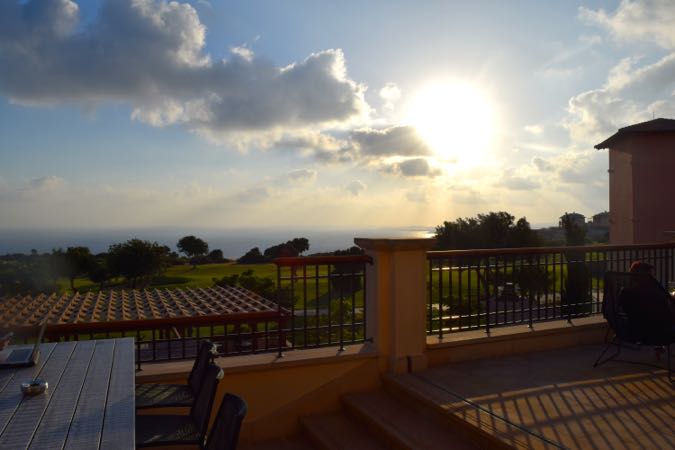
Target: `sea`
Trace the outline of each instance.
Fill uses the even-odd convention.
[[[157,242],[174,250],[179,239],[187,235],[194,235],[206,241],[210,250],[221,249],[226,258],[235,259],[243,255],[253,247],[258,247],[262,252],[266,248],[299,237],[307,238],[311,246],[307,254],[346,249],[354,245],[354,237],[372,238],[431,237],[434,232],[434,227],[422,226],[408,226],[406,227],[338,229],[266,228],[231,229],[144,228],[124,229],[0,229],[0,255],[18,253],[29,254],[34,248],[39,253],[50,252],[54,249],[65,248],[73,246],[87,246],[94,254],[107,251],[110,245],[123,242],[135,238]]]

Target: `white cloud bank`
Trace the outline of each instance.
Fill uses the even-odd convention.
[[[133,118],[154,126],[179,124],[215,139],[225,138],[227,133],[269,132],[280,129],[301,129],[319,124],[343,123],[368,111],[363,96],[365,87],[348,78],[343,52],[336,48],[312,54],[302,61],[283,67],[255,56],[249,48],[235,47],[227,60],[215,60],[204,51],[206,30],[193,7],[185,3],[150,0],[105,0],[94,23],[82,25],[79,19],[79,7],[71,0],[32,1],[25,3],[0,1],[0,92],[16,103],[27,105],[53,105],[71,103],[89,106],[105,102],[119,102],[131,105]]]
[[[569,114],[565,124],[573,140],[577,142],[596,143],[614,133],[618,128],[638,122],[649,120],[653,117],[672,117],[675,113],[675,10],[672,1],[660,0],[629,1],[623,0],[615,11],[610,13],[603,10],[592,10],[582,7],[579,11],[580,19],[592,25],[600,26],[608,31],[618,43],[627,44],[636,41],[647,41],[667,50],[667,54],[655,62],[639,65],[642,58],[636,57],[625,58],[618,62],[610,72],[603,86],[579,94],[570,99],[568,109]]]

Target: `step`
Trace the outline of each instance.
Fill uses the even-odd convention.
[[[442,419],[427,413],[422,409],[403,402],[383,389],[370,392],[344,395],[343,402],[349,413],[370,427],[383,439],[387,441],[389,448],[408,449],[453,449],[464,450],[480,448],[452,430]]]
[[[318,448],[309,441],[308,438],[303,435],[300,435],[288,438],[275,439],[257,442],[250,444],[240,445],[238,448],[242,450],[317,450]]]
[[[503,449],[554,449],[558,447],[536,439],[532,440],[527,436],[523,437],[521,431],[500,420],[464,402],[452,394],[433,385],[421,378],[409,375],[390,375],[383,376],[384,389],[403,402],[410,405],[417,405],[428,414],[435,416],[446,424],[447,429],[453,430],[456,435],[480,448]]]
[[[301,418],[301,422],[308,437],[320,448],[326,450],[385,450],[389,448],[381,442],[365,427],[346,415],[339,413],[316,415]]]

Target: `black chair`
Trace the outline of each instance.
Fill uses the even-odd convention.
[[[189,407],[193,404],[209,363],[213,362],[213,355],[216,347],[209,341],[203,341],[200,345],[197,357],[189,375],[187,385],[175,384],[142,384],[136,385],[135,394],[136,409],[140,409],[166,407]]]
[[[217,415],[209,435],[205,448],[207,450],[235,450],[237,446],[241,424],[247,412],[247,406],[245,401],[236,395],[230,394],[226,394],[221,404]]]
[[[136,447],[141,448],[171,445],[196,445],[203,448],[217,386],[223,374],[222,369],[211,363],[207,368],[203,381],[189,415],[136,415]]]
[[[666,347],[668,378],[672,384],[671,345],[675,343],[675,318],[673,314],[672,298],[656,279],[647,274],[616,272],[606,272],[604,279],[604,291],[602,312],[609,325],[610,329],[615,335],[608,343],[594,363],[594,368],[610,360],[616,360],[625,344],[636,346],[646,345],[653,347]],[[616,352],[607,358],[602,359],[611,346],[616,346]],[[650,366],[661,367],[646,363],[634,361],[626,361]]]

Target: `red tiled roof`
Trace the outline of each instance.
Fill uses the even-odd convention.
[[[660,118],[644,122],[621,128],[613,135],[604,141],[594,146],[594,148],[599,149],[610,148],[624,138],[629,135],[640,133],[667,132],[675,132],[675,120],[671,119]]]
[[[278,315],[278,309],[275,303],[243,288],[229,287],[221,287],[190,289],[114,290],[96,293],[90,292],[85,293],[18,296],[0,300],[0,323],[4,327],[15,329],[37,326],[48,317],[48,331],[82,328],[82,325],[95,325],[91,328],[116,327],[113,325],[143,325],[149,327],[160,324],[166,325],[179,322],[186,318],[192,321],[219,319],[237,320],[247,318],[264,318]]]

